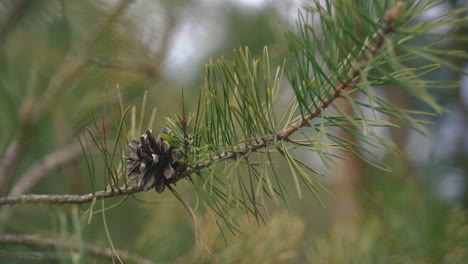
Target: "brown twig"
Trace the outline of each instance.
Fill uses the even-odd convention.
[[[109,248],[91,244],[86,244],[69,240],[64,240],[40,236],[32,235],[1,234],[0,237],[0,245],[12,245],[25,246],[33,248],[63,249],[71,252],[83,250],[92,256],[110,259],[114,259],[117,254],[122,261],[126,263],[150,264],[154,264],[154,262],[150,260],[134,255],[124,250],[113,250]]]
[[[10,144],[5,152],[4,157],[0,161],[0,195],[7,193],[8,187],[12,179],[16,173],[17,168],[20,162],[26,151],[27,147],[23,144],[21,140],[17,139]]]
[[[9,193],[9,195],[18,195],[23,194],[28,192],[40,181],[47,175],[62,165],[67,163],[75,159],[83,153],[81,146],[78,140],[60,149],[47,155],[41,160],[31,166],[23,175],[18,182],[16,182]]]
[[[19,128],[15,137],[7,148],[0,162],[0,196],[4,195],[8,192],[10,183],[15,176],[18,168],[21,162],[27,153],[31,139],[31,130],[34,101],[30,98],[26,97],[21,104],[19,111]]]
[[[199,228],[196,216],[193,210],[189,204],[182,198],[174,188],[168,184],[167,186],[168,188],[179,201],[184,207],[189,215],[191,221],[193,225],[195,235],[196,239],[196,244],[198,245],[200,241],[199,230]]]
[[[0,250],[0,259],[4,259],[25,260],[36,260],[34,261],[40,260],[45,261],[43,260],[50,261],[58,261],[64,258],[55,252],[29,252],[31,251],[25,252],[16,252],[6,251],[2,250],[1,252]]]
[[[107,68],[119,70],[135,72],[146,76],[150,78],[155,78],[159,77],[160,71],[158,65],[154,65],[149,63],[140,62],[136,62],[114,61],[106,61],[102,59],[96,58],[89,58],[87,61],[88,64],[96,65],[103,68]]]
[[[81,204],[90,202],[94,200],[124,195],[129,195],[141,192],[143,191],[143,187],[137,186],[132,186],[130,187],[122,187],[90,193],[82,195],[43,195],[37,194],[19,195],[3,197],[0,197],[0,206],[11,204],[24,203],[37,203],[60,204]]]

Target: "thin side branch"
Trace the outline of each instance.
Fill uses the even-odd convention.
[[[196,244],[198,245],[200,241],[199,229],[197,219],[195,214],[193,210],[190,206],[177,192],[172,186],[168,185],[167,186],[168,188],[173,194],[181,203],[184,207],[189,215],[191,221],[193,225],[195,235],[196,239]]]
[[[28,147],[24,145],[20,139],[16,139],[8,146],[3,158],[0,161],[0,196],[8,192],[8,187],[12,179],[16,173],[17,168],[25,153]]]
[[[0,250],[0,259],[7,259],[22,260],[26,260],[45,261],[43,260],[50,261],[55,261],[55,262],[59,261],[63,258],[58,254],[54,252],[12,252],[8,251]]]
[[[69,251],[78,251],[83,250],[92,256],[104,258],[113,260],[116,256],[115,253],[126,263],[150,264],[154,264],[154,262],[150,260],[134,255],[124,250],[116,250],[115,252],[109,248],[91,244],[85,244],[71,241],[33,235],[2,234],[0,237],[0,245],[4,246],[9,245],[24,246],[32,248],[61,249]],[[35,253],[35,257],[39,256],[43,257],[45,253],[39,253],[41,254]],[[45,257],[51,257],[50,253],[46,253]]]
[[[72,143],[61,148],[56,151],[49,154],[39,161],[30,167],[32,168],[25,172],[18,182],[14,185],[8,195],[18,195],[23,194],[28,192],[39,182],[46,176],[60,166],[69,162],[75,159],[83,153],[79,140]]]
[[[135,62],[113,61],[114,62],[107,61],[97,58],[89,58],[87,61],[88,64],[96,65],[100,67],[119,70],[126,71],[135,72],[146,76],[150,78],[155,78],[159,77],[160,71],[158,65],[154,65],[149,63],[139,62]]]
[[[122,187],[115,189],[105,190],[87,194],[81,195],[43,195],[37,194],[19,195],[3,197],[0,197],[0,206],[2,206],[20,203],[36,203],[59,204],[81,204],[91,202],[95,200],[125,195],[129,195],[141,192],[144,190],[143,187],[135,186],[129,187]]]

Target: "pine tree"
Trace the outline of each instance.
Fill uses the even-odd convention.
[[[348,152],[374,168],[389,172],[393,168],[374,152],[399,152],[395,145],[377,132],[376,127],[399,127],[388,118],[425,134],[426,117],[446,112],[430,95],[429,89],[452,87],[457,84],[451,80],[434,82],[426,77],[442,67],[457,71],[463,70],[449,61],[451,57],[467,58],[466,52],[443,48],[442,41],[466,41],[466,37],[455,35],[457,27],[467,23],[466,8],[457,9],[431,21],[419,21],[419,16],[444,1],[344,1],[312,1],[299,11],[297,24],[284,32],[289,54],[276,66],[271,57],[271,47],[265,46],[260,57],[255,57],[247,46],[235,49],[230,59],[224,58],[209,61],[204,67],[204,78],[195,107],[190,107],[183,90],[180,96],[180,113],[166,117],[166,124],[156,127],[156,108],[147,109],[150,104],[146,92],[139,107],[125,105],[130,94],[120,88],[101,90],[88,88],[105,82],[100,74],[111,80],[116,74],[108,69],[130,71],[128,86],[137,86],[157,77],[157,68],[150,64],[120,62],[93,56],[106,53],[106,45],[125,46],[127,39],[118,39],[108,32],[118,31],[118,19],[134,1],[122,0],[106,12],[88,35],[64,35],[40,44],[41,49],[50,53],[52,58],[36,55],[33,60],[50,61],[47,69],[36,68],[25,70],[13,62],[22,59],[22,49],[15,46],[14,40],[35,35],[22,28],[41,19],[31,9],[40,8],[56,19],[52,26],[61,32],[79,31],[68,10],[78,8],[99,14],[99,9],[89,3],[79,4],[62,1],[55,3],[37,3],[33,1],[19,1],[8,5],[0,25],[0,65],[2,101],[7,127],[15,127],[0,138],[5,151],[0,163],[1,225],[12,219],[15,209],[30,203],[71,204],[70,219],[76,236],[72,241],[60,238],[68,228],[64,213],[54,228],[59,238],[43,238],[33,235],[0,235],[0,245],[27,245],[33,248],[54,248],[96,257],[117,259],[121,262],[153,263],[150,259],[164,259],[164,256],[137,257],[137,253],[114,249],[108,225],[113,221],[105,213],[115,206],[124,207],[127,198],[152,189],[163,195],[169,190],[181,203],[190,216],[196,242],[210,250],[219,246],[209,241],[218,228],[227,241],[228,232],[255,240],[256,229],[245,232],[246,217],[255,219],[255,225],[269,224],[269,207],[287,207],[311,193],[321,205],[321,192],[330,193],[320,182],[338,165]],[[87,187],[88,194],[28,194],[32,188],[52,171],[82,154],[88,170],[74,179]],[[97,214],[101,216],[110,247],[83,243],[82,224],[76,204],[86,204],[85,214],[90,223]],[[431,110],[426,112],[400,108],[383,96],[381,91],[401,89],[410,97],[427,105]],[[45,143],[36,157],[39,162],[24,171],[22,178],[15,178],[29,152],[33,151],[38,137],[36,133],[63,145],[57,152],[50,152]],[[281,233],[288,228],[286,221],[295,222],[295,231],[301,233],[303,222],[284,216],[271,222],[270,240],[283,239],[296,243],[297,237]],[[67,121],[55,111],[61,107],[68,113],[92,112],[86,119],[75,122],[79,132],[71,142],[61,131]],[[198,251],[187,262],[229,261],[233,262],[254,261],[255,252],[246,252],[245,259],[231,256],[226,249],[210,260]],[[315,153],[320,159],[324,167],[311,166],[301,157],[301,153]],[[280,254],[291,249],[284,245],[262,260],[279,262]],[[450,24],[454,30],[443,35],[435,34],[434,30]],[[285,108],[281,100],[289,88],[294,94]],[[155,207],[158,213],[164,214],[175,208],[171,204],[166,207]],[[231,241],[227,245],[240,254],[243,246]],[[106,206],[105,201],[116,198],[123,198],[113,206]],[[14,87],[29,84],[35,87],[15,92]],[[318,248],[314,258],[321,259],[327,251]],[[63,105],[75,96],[82,104]],[[51,137],[47,128],[52,123],[57,129]],[[278,164],[286,164],[289,170],[286,176]],[[16,80],[19,71],[30,80]],[[186,195],[180,194],[180,188],[194,190]],[[45,71],[55,73],[49,78],[43,77]],[[136,219],[133,227],[147,220]],[[349,112],[340,102],[348,104]],[[427,43],[421,46],[421,38]],[[197,210],[205,214],[197,216]]]

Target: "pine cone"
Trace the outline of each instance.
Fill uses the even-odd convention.
[[[138,186],[143,186],[145,191],[146,191],[153,187],[155,188],[156,192],[160,193],[164,191],[165,185],[170,183],[170,179],[175,176],[177,167],[179,166],[177,160],[184,156],[181,152],[171,146],[167,141],[162,138],[163,133],[169,135],[173,132],[168,128],[163,128],[155,138],[152,130],[148,130],[140,138],[141,143],[134,139],[129,143],[128,148],[131,157],[126,157],[127,161],[127,174],[130,179],[137,180]]]

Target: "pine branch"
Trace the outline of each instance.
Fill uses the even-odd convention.
[[[362,70],[368,61],[377,55],[384,43],[385,39],[389,37],[394,31],[393,24],[401,17],[403,10],[404,0],[399,0],[394,9],[387,11],[385,15],[385,22],[383,28],[379,30],[374,34],[375,38],[371,47],[367,47],[359,56],[360,60],[351,67],[350,72],[345,80],[338,82],[335,86],[331,97],[327,97],[321,104],[310,113],[305,116],[299,121],[293,124],[288,128],[273,134],[277,138],[286,138],[302,127],[307,126],[312,119],[319,117],[322,112],[336,99],[340,97],[348,88],[354,88],[353,80],[360,76]]]
[[[37,261],[55,261],[57,262],[64,258],[58,254],[59,253],[51,252],[30,252],[32,251],[24,252],[13,252],[2,250],[0,250],[0,259],[7,259]]]
[[[172,184],[194,173],[198,172],[214,163],[230,159],[237,159],[250,153],[258,151],[278,141],[289,141],[290,136],[301,128],[309,125],[310,121],[320,116],[324,110],[330,106],[333,102],[349,89],[354,87],[353,81],[360,76],[367,62],[377,55],[383,46],[385,39],[389,37],[394,31],[393,25],[402,16],[404,1],[400,0],[393,9],[386,12],[383,26],[375,33],[370,45],[361,51],[356,62],[348,70],[347,78],[336,83],[332,94],[323,100],[316,108],[312,109],[298,121],[292,124],[287,128],[271,134],[261,137],[248,139],[234,145],[250,143],[246,148],[236,151],[227,151],[219,154],[199,163],[192,167],[188,167],[183,171],[178,173],[171,181]],[[74,204],[78,204],[90,202],[95,199],[99,199],[123,195],[128,195],[144,191],[143,187],[133,186],[131,187],[122,187],[115,190],[100,191],[100,192],[82,195],[36,195],[36,194],[5,197],[0,198],[0,206],[9,204],[22,203],[43,203],[62,204],[67,203]]]
[[[287,128],[272,134],[259,138],[253,138],[242,141],[244,142],[254,143],[246,149],[241,151],[224,152],[196,165],[193,170],[197,171],[209,166],[215,162],[230,159],[235,159],[248,153],[257,151],[268,146],[268,145],[277,141],[288,141],[290,136],[295,132],[301,128],[309,125],[310,121],[320,116],[323,111],[328,107],[347,90],[354,87],[353,80],[360,76],[362,70],[368,61],[377,55],[384,43],[386,38],[390,37],[394,31],[393,25],[401,16],[403,11],[404,1],[400,0],[393,9],[386,12],[384,26],[375,33],[375,37],[372,45],[365,50],[363,50],[359,56],[359,61],[355,63],[349,71],[348,78],[337,83],[331,96],[324,99],[320,105],[301,118],[301,120],[294,123]]]
[[[61,249],[69,251],[78,251],[83,250],[92,256],[114,260],[117,254],[121,260],[126,263],[128,262],[142,264],[154,264],[154,262],[150,260],[137,256],[125,250],[113,250],[109,248],[91,244],[86,244],[41,236],[31,235],[2,234],[0,237],[0,245],[7,246],[9,245],[24,246],[32,248]],[[54,255],[40,252],[29,256],[36,258],[39,257],[45,257],[49,258]],[[24,252],[27,254],[31,252]]]
[[[43,195],[37,194],[19,195],[3,197],[0,197],[0,206],[12,204],[23,203],[35,203],[58,204],[80,204],[92,202],[94,200],[114,197],[118,196],[135,194],[143,191],[143,187],[137,186],[133,186],[129,187],[122,187],[114,189],[98,191],[99,192],[90,193],[82,195]]]

